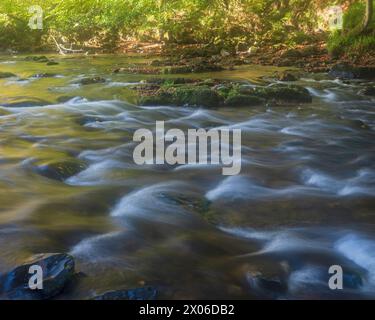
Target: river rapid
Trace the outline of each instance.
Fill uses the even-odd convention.
[[[148,62],[141,56],[109,56],[78,56],[54,57],[60,64],[53,66],[27,61],[21,56],[0,56],[0,71],[14,73],[17,77],[0,79],[0,272],[6,272],[33,254],[44,252],[68,252],[74,256],[78,270],[84,273],[76,285],[60,297],[70,299],[85,299],[109,290],[132,288],[150,285],[158,287],[161,298],[184,299],[242,299],[265,298],[288,299],[375,298],[375,98],[360,96],[357,91],[370,83],[358,80],[347,82],[329,79],[326,75],[308,75],[296,82],[309,90],[314,99],[311,104],[280,106],[267,105],[248,108],[199,108],[159,106],[137,107],[135,93],[131,86],[150,76],[135,74],[112,74],[113,68]],[[166,129],[225,128],[242,130],[242,170],[240,175],[227,177],[222,175],[221,167],[206,165],[136,165],[133,160],[133,133],[141,127],[155,131],[155,121],[164,120]],[[241,66],[234,70],[189,76],[203,79],[208,78],[236,79],[251,84],[259,84],[259,76],[270,77],[278,68],[255,66]],[[338,264],[344,269],[344,290],[330,290],[328,268]],[[105,83],[81,86],[76,82],[85,77],[98,75],[105,78]],[[48,72],[54,74],[46,79],[34,75]]]

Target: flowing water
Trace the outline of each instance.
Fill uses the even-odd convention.
[[[0,272],[5,272],[35,253],[48,252],[69,252],[76,258],[77,270],[84,273],[79,282],[61,297],[70,299],[87,298],[109,290],[139,287],[147,284],[159,287],[161,298],[249,299],[263,297],[282,298],[375,298],[375,100],[357,95],[358,90],[366,84],[360,81],[347,83],[329,80],[324,76],[309,76],[297,82],[309,89],[314,98],[311,105],[276,107],[271,105],[254,108],[225,108],[209,109],[165,106],[137,107],[134,91],[129,87],[148,76],[110,73],[113,68],[145,62],[143,57],[135,56],[59,57],[60,64],[56,66],[24,61],[22,57],[2,56],[0,60],[0,71],[14,72],[18,77],[0,80]],[[131,155],[134,148],[133,133],[139,128],[155,129],[155,120],[164,120],[167,128],[242,128],[242,170],[240,176],[224,177],[219,167],[196,165],[169,166],[165,165],[136,166]],[[259,76],[270,76],[277,69],[268,67],[244,66],[235,70],[195,76],[201,78],[233,78],[256,84]],[[341,265],[345,273],[344,290],[333,291],[328,288],[328,268],[333,265]],[[287,290],[279,293],[252,285],[252,276],[259,273],[272,285],[280,279],[287,284]],[[81,77],[99,75],[107,79],[106,83],[83,86],[75,84]],[[40,78],[31,76],[44,72],[55,73],[53,78]]]

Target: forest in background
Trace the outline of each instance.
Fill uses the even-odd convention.
[[[281,45],[291,47],[303,44],[324,41],[333,56],[356,55],[373,51],[375,47],[375,20],[372,14],[374,2],[362,0],[233,0],[1,0],[0,5],[0,51],[11,50],[24,52],[56,50],[56,41],[77,48],[89,48],[106,52],[115,52],[121,49],[122,44],[131,41],[170,44],[201,44],[234,52],[246,50],[252,47],[273,46]],[[342,6],[344,13],[343,29],[331,33],[325,24],[325,10],[332,5]],[[27,9],[33,5],[41,5],[44,13],[42,30],[32,30],[27,26],[31,15]],[[370,10],[367,14],[369,21],[365,23],[366,3]]]

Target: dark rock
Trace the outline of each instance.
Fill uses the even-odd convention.
[[[237,107],[244,106],[253,106],[260,105],[265,102],[265,100],[256,96],[240,94],[238,95],[231,96],[226,99],[224,104],[227,106],[232,106],[234,107],[239,106]]]
[[[358,66],[353,66],[349,64],[345,63],[340,63],[335,65],[334,65],[329,72],[329,75],[334,78],[343,79],[374,79],[375,77],[375,67]]]
[[[77,160],[68,160],[66,161],[60,161],[52,162],[47,164],[39,165],[33,169],[39,174],[50,179],[61,181],[63,181],[68,178],[77,174],[87,168],[84,162]]]
[[[107,292],[101,295],[94,297],[93,300],[155,300],[157,297],[157,293],[158,295],[157,289],[152,287],[143,287],[145,288],[140,288],[125,290],[120,290]]]
[[[196,212],[202,214],[206,213],[209,209],[211,203],[205,198],[200,197],[199,195],[186,193],[186,194],[175,192],[160,192],[157,197],[170,204],[178,206],[186,210],[187,211],[191,211]]]
[[[49,61],[45,64],[48,66],[60,65],[59,64],[59,63],[54,61]]]
[[[356,78],[355,71],[354,67],[350,66],[349,64],[341,63],[333,66],[329,72],[329,75],[334,78],[345,79],[352,79]]]
[[[297,81],[296,75],[295,77],[292,73],[285,71],[279,74],[278,75],[278,80],[280,81],[284,81],[288,82]]]
[[[50,60],[45,56],[27,56],[25,59],[25,61],[32,61],[37,62],[46,63]]]
[[[371,96],[375,96],[375,87],[373,86],[369,86],[362,89],[358,92],[361,95]]]
[[[34,75],[33,74],[32,78],[52,78],[57,76],[57,74],[51,73],[39,73]]]
[[[286,294],[288,290],[288,286],[286,281],[281,277],[277,275],[266,275],[261,273],[251,272],[247,272],[246,277],[247,281],[250,287],[255,294],[263,298],[267,298],[276,299],[281,296]]]
[[[366,123],[361,120],[357,119],[358,120],[352,120],[351,122],[352,126],[358,129],[370,129],[370,128]]]
[[[36,255],[4,276],[0,281],[1,293],[6,299],[19,300],[33,300],[50,299],[61,293],[73,276],[74,274],[75,263],[73,257],[67,254],[59,253],[49,253]],[[31,290],[29,287],[29,281],[32,274],[29,273],[30,267],[36,265],[41,267],[43,271],[43,289],[39,290]]]
[[[0,72],[0,79],[15,77],[16,77],[16,75],[12,73],[8,72]]]
[[[96,77],[90,77],[84,78],[78,81],[82,85],[87,85],[100,83],[104,83],[107,81],[103,78],[98,76]]]

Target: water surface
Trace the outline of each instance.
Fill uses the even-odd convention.
[[[14,72],[18,77],[0,80],[0,272],[5,272],[33,254],[43,252],[69,252],[76,258],[78,270],[86,274],[75,287],[64,294],[65,299],[87,298],[108,290],[138,287],[147,284],[159,287],[162,298],[248,299],[261,297],[282,298],[373,298],[375,294],[375,143],[375,100],[358,95],[358,91],[368,83],[358,81],[348,83],[310,75],[298,82],[309,90],[314,97],[312,105],[275,106],[271,105],[249,108],[224,108],[210,109],[164,106],[138,107],[132,85],[151,76],[111,73],[114,68],[148,62],[143,56],[105,56],[56,58],[61,64],[53,66],[24,61],[22,57],[2,56],[0,60],[0,71]],[[155,120],[164,120],[167,128],[242,128],[242,170],[240,176],[222,177],[220,167],[199,165],[169,166],[136,166],[133,160],[133,133],[139,128],[155,129]],[[260,76],[271,77],[276,68],[253,66],[242,66],[233,71],[195,75],[200,78],[238,79],[257,86]],[[332,291],[327,288],[328,267],[337,264],[342,265],[347,279],[362,279],[362,286],[351,288],[349,284],[344,291]],[[251,276],[258,273],[269,279],[280,279],[288,284],[288,291],[278,294],[252,286]],[[83,86],[77,84],[80,78],[97,74],[107,79],[106,83]],[[54,77],[40,78],[32,76],[44,72],[54,73]]]

